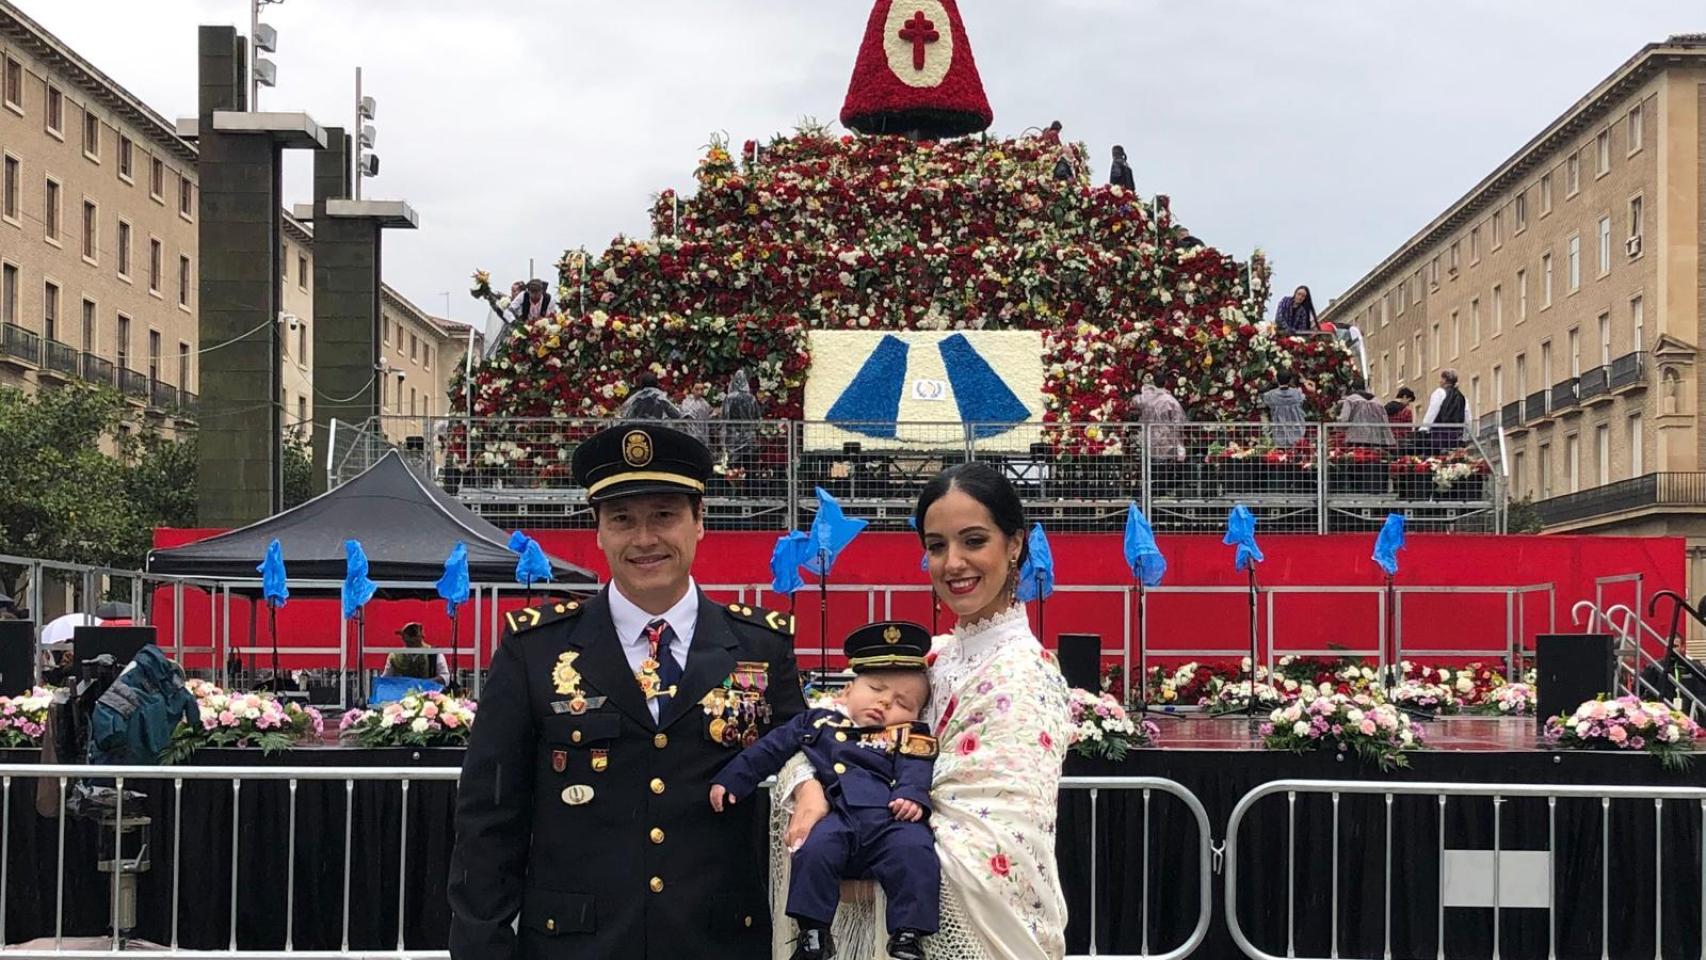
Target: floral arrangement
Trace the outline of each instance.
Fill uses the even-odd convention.
[[[1537,697],[1534,686],[1528,683],[1514,683],[1500,686],[1494,689],[1488,701],[1481,706],[1482,712],[1510,716],[1530,716],[1536,711]]]
[[[1480,661],[1458,666],[1423,665],[1412,661],[1405,661],[1401,664],[1403,680],[1431,686],[1445,687],[1450,697],[1465,708],[1478,709],[1490,704],[1496,691],[1507,684],[1507,679],[1499,670]]]
[[[205,680],[189,679],[185,689],[195,698],[199,712],[199,723],[179,722],[161,759],[162,764],[184,763],[196,750],[206,747],[258,747],[266,756],[288,749],[303,741],[317,738],[323,733],[324,721],[318,710],[282,700],[270,693],[228,692]]]
[[[1629,696],[1608,700],[1603,697],[1582,703],[1572,714],[1561,714],[1547,720],[1544,734],[1548,742],[1565,749],[1608,749],[1642,751],[1656,755],[1667,769],[1682,769],[1691,761],[1694,741],[1706,736],[1706,732],[1684,713],[1665,704]]]
[[[738,162],[722,142],[712,142],[698,169],[699,190],[691,197],[662,193],[653,207],[654,240],[618,238],[601,254],[566,252],[559,265],[558,303],[574,313],[511,326],[507,341],[474,370],[475,414],[487,417],[602,417],[618,408],[626,383],[648,366],[673,394],[709,376],[714,404],[734,368],[750,370],[768,418],[797,419],[809,356],[803,331],[817,329],[1036,329],[1044,332],[1044,419],[1057,433],[1044,438],[1078,453],[1118,448],[1118,435],[1092,436],[1066,425],[1119,422],[1144,376],[1174,393],[1193,418],[1240,422],[1257,419],[1260,396],[1277,368],[1295,371],[1317,413],[1343,394],[1355,369],[1349,351],[1333,337],[1277,337],[1257,316],[1250,288],[1269,283],[1267,262],[1243,264],[1207,246],[1184,246],[1164,197],[1143,203],[1126,190],[1091,185],[1081,163],[1069,180],[1054,179],[1054,164],[1070,148],[1045,138],[912,142],[900,137],[839,137],[810,125],[766,145],[749,144]],[[491,301],[489,277],[476,275],[473,293]],[[557,451],[528,449],[523,456],[550,457]]]
[[[1212,714],[1218,715],[1243,712],[1251,709],[1251,680],[1223,681],[1217,684],[1211,693],[1201,699],[1198,704]],[[1295,694],[1288,696],[1284,689],[1258,679],[1254,684],[1255,710],[1266,712],[1284,704],[1295,698]],[[1258,676],[1265,676],[1265,671],[1260,671]]]
[[[422,694],[411,693],[376,710],[353,709],[346,712],[339,722],[339,736],[353,740],[364,747],[441,747],[466,745],[477,712],[475,702],[435,692]]]
[[[1414,679],[1404,679],[1385,697],[1389,702],[1409,710],[1443,715],[1457,712],[1462,703],[1452,688],[1438,684]]]
[[[1146,702],[1163,706],[1196,705],[1214,690],[1217,682],[1236,679],[1238,672],[1234,666],[1190,661],[1172,670],[1158,666],[1149,668]]]
[[[1074,688],[1070,692],[1071,719],[1074,726],[1071,749],[1079,755],[1121,761],[1132,747],[1153,745],[1159,732],[1158,726],[1148,718],[1136,723],[1113,695]]]
[[[1471,477],[1491,475],[1491,465],[1482,457],[1467,448],[1458,448],[1430,456],[1406,455],[1396,457],[1390,462],[1389,471],[1395,477],[1427,477],[1436,489],[1443,491],[1452,489],[1455,484]]]
[[[52,688],[36,686],[26,693],[15,697],[0,697],[0,748],[26,748],[39,747],[46,728],[48,709],[55,693]]]
[[[1386,771],[1409,766],[1404,751],[1420,747],[1422,740],[1420,728],[1393,705],[1380,703],[1371,697],[1363,695],[1326,694],[1300,700],[1272,711],[1260,729],[1265,748],[1303,753],[1314,750],[1333,750],[1342,755],[1354,754]]]

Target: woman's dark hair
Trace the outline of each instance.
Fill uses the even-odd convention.
[[[1312,317],[1316,315],[1316,309],[1313,303],[1312,294],[1308,285],[1299,285],[1296,289],[1304,290],[1305,298],[1302,305],[1308,315]],[[1293,294],[1295,297],[1295,289]]]
[[[984,462],[970,462],[948,468],[927,482],[920,494],[913,516],[913,523],[922,544],[925,535],[924,524],[926,513],[933,504],[952,489],[958,489],[974,499],[988,510],[997,528],[1006,535],[1017,538],[1021,541],[1020,564],[1024,561],[1029,550],[1025,535],[1026,523],[1023,505],[1011,482],[995,468]]]

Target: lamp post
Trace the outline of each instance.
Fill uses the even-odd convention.
[[[250,83],[248,103],[248,111],[258,112],[258,91],[261,86],[275,87],[277,78],[276,65],[271,61],[261,59],[259,53],[277,53],[277,32],[272,26],[260,22],[261,8],[266,5],[283,3],[285,0],[250,0],[251,18],[249,40],[249,71]]]

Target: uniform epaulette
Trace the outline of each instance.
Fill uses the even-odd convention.
[[[505,618],[509,636],[514,636],[557,622],[578,616],[584,606],[581,602],[572,600],[563,600],[505,613]]]
[[[938,742],[933,736],[909,732],[901,740],[900,751],[902,755],[926,759],[935,759],[938,753]]]
[[[728,603],[724,608],[735,618],[763,627],[786,637],[793,637],[795,630],[795,620],[793,615],[738,603]]]

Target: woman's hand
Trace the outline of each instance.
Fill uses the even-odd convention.
[[[798,850],[803,844],[814,826],[829,813],[829,807],[826,795],[821,784],[813,778],[800,783],[793,796],[794,810],[784,836],[785,843],[790,852]]]

